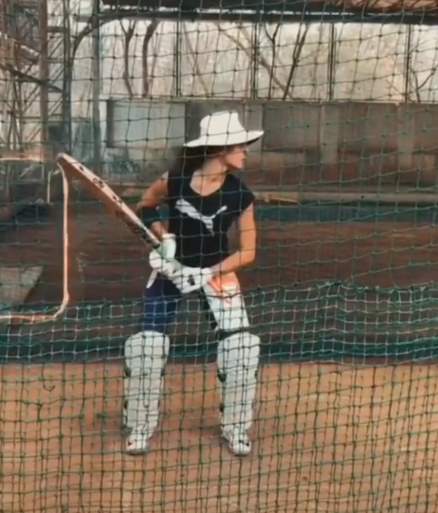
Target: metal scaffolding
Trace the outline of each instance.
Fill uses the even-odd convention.
[[[67,0],[0,0],[0,84],[2,88],[0,103],[0,153],[2,157],[50,152],[52,142],[50,135],[52,126],[63,124],[67,115],[64,79],[66,41],[69,37],[67,29],[68,18],[65,14]]]
[[[10,217],[23,205],[44,199],[49,185],[53,158],[59,148],[68,146],[69,138],[70,101],[67,69],[69,64],[69,29],[68,0],[0,0],[0,219]]]

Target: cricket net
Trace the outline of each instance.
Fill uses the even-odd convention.
[[[438,47],[437,12],[433,2],[301,2],[197,1],[89,0],[0,0],[0,511],[5,513],[288,512],[434,512],[438,504],[438,384],[437,135]],[[251,452],[244,457],[233,454],[221,436],[222,381],[217,379],[221,337],[212,327],[197,293],[184,297],[170,331],[170,345],[161,389],[159,422],[144,454],[127,454],[123,414],[126,398],[126,341],[143,328],[145,284],[150,273],[149,248],[79,182],[67,178],[55,161],[58,153],[68,152],[102,178],[131,208],[148,185],[170,167],[181,144],[199,136],[199,122],[205,115],[224,110],[236,111],[247,129],[264,129],[264,137],[251,146],[245,170],[239,174],[256,196],[257,254],[254,264],[238,272],[252,334],[260,337],[257,383],[250,430]],[[234,226],[229,234],[232,249],[240,243]]]

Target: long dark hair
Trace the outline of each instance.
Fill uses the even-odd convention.
[[[169,176],[178,177],[189,177],[197,170],[201,168],[206,161],[214,157],[225,149],[225,147],[219,146],[201,146],[192,148],[188,147],[182,147],[177,154],[173,164],[170,168],[169,172]]]

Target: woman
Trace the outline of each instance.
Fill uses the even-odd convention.
[[[145,452],[159,420],[159,401],[165,365],[169,349],[168,327],[175,317],[177,305],[183,295],[195,290],[200,291],[219,337],[217,364],[222,394],[222,434],[232,452],[237,455],[246,455],[252,450],[248,432],[252,422],[252,406],[255,395],[260,338],[248,332],[249,322],[235,271],[252,263],[255,259],[256,235],[254,216],[254,196],[241,180],[230,172],[243,169],[247,155],[248,146],[263,135],[263,131],[247,131],[241,126],[237,113],[225,111],[214,113],[203,118],[200,124],[200,137],[187,143],[174,169],[153,183],[145,192],[136,210],[161,241],[160,249],[151,252],[150,261],[153,271],[146,287],[143,330],[128,338],[125,344],[127,375],[125,386],[125,423],[131,429],[126,448],[128,453],[135,454]],[[240,245],[239,250],[229,253],[227,231],[234,222],[238,224]],[[158,206],[166,201],[169,206],[169,221],[167,230],[160,220]]]

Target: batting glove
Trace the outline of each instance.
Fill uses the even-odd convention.
[[[175,259],[176,249],[176,240],[174,234],[167,233],[162,236],[161,244],[158,248],[151,251],[149,255],[149,262],[152,268],[153,269],[169,277],[182,267]]]
[[[200,289],[210,281],[213,277],[213,271],[209,268],[205,268],[181,266],[179,270],[174,268],[174,272],[170,275],[167,276],[181,292],[183,295]]]

